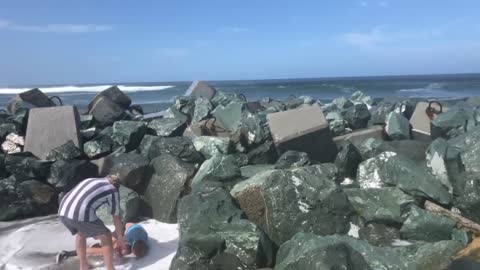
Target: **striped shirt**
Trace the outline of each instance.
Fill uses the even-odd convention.
[[[68,193],[64,197],[60,205],[58,215],[64,217],[74,220],[84,222],[92,222],[98,220],[96,213],[96,210],[101,206],[105,204],[111,206],[111,215],[119,215],[120,213],[119,194],[116,188],[105,178],[90,178],[92,179],[87,179],[81,182]]]

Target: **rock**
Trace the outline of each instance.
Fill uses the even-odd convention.
[[[341,150],[337,156],[334,163],[337,167],[339,171],[340,176],[343,178],[347,177],[351,178],[355,178],[357,173],[358,166],[362,161],[362,157],[358,149],[353,144],[349,143],[343,146]]]
[[[154,173],[148,184],[144,197],[146,202],[152,207],[153,218],[162,222],[171,223],[177,223],[177,204],[180,199],[189,192],[190,187],[190,183],[195,173],[195,167],[192,165],[181,160],[175,156],[167,154],[162,154],[162,155],[152,160],[151,163],[154,169]]]
[[[186,126],[186,122],[175,118],[165,118],[161,119],[155,119],[148,123],[147,128],[148,128],[151,135],[160,136],[170,137],[171,136],[181,136],[183,133]]]
[[[237,161],[233,156],[229,155],[226,156],[217,154],[212,157],[204,162],[200,167],[197,173],[192,181],[192,187],[194,187],[205,181],[214,181],[227,182],[232,180],[240,175],[240,169],[238,165]]]
[[[288,111],[269,114],[267,116],[268,123],[277,151],[281,154],[289,150],[293,150],[308,153],[309,157],[320,162],[333,162],[337,153],[336,147],[332,140],[332,137],[329,128],[328,123],[324,117],[320,106],[316,105],[306,107]]]
[[[5,166],[5,156],[7,155],[1,154],[0,155],[0,179],[6,178],[9,174],[6,169]]]
[[[20,219],[29,217],[45,215],[53,212],[55,208],[55,190],[49,186],[35,180],[28,180],[20,183],[12,177],[8,179],[0,180],[0,221],[6,221],[14,219]]]
[[[350,127],[351,128],[355,130],[358,129],[366,128],[369,121],[371,117],[371,115],[366,104],[360,103],[356,104],[355,104],[346,111],[345,115],[345,119],[348,123]]]
[[[369,125],[382,125],[386,123],[387,116],[392,112],[394,111],[395,107],[395,103],[392,103],[383,101],[383,102],[373,108],[371,113],[372,115],[370,120]]]
[[[80,131],[83,143],[84,142],[89,141],[94,138],[97,134],[98,133],[98,129],[95,127],[93,127],[88,129],[82,130]]]
[[[87,129],[94,127],[95,121],[94,122],[94,117],[91,115],[80,115],[80,129],[84,130]]]
[[[289,99],[285,101],[285,105],[287,108],[287,110],[295,109],[304,104],[304,100],[299,98],[289,98]]]
[[[187,96],[202,97],[207,99],[210,100],[214,97],[217,92],[214,87],[213,87],[202,81],[194,81],[184,95]]]
[[[453,193],[453,186],[449,179],[449,176],[447,166],[448,161],[447,154],[447,150],[449,146],[447,142],[443,138],[439,138],[432,142],[426,152],[427,167],[429,167],[432,174],[447,188],[450,193]]]
[[[96,168],[93,164],[83,160],[58,160],[52,164],[47,180],[47,182],[53,186],[57,191],[62,192],[68,192],[76,185],[84,179],[98,177]]]
[[[103,96],[94,99],[94,103],[91,103],[91,109],[87,112],[94,117],[95,121],[99,127],[104,127],[108,126],[121,119],[125,118],[126,113],[126,109],[121,106],[108,98]]]
[[[152,169],[148,160],[144,157],[138,154],[134,153],[126,153],[116,156],[107,156],[103,169],[100,174],[102,176],[109,174],[117,174],[119,177],[122,184],[123,185],[140,193],[144,191],[147,179],[150,179],[152,173]]]
[[[176,119],[183,122],[188,122],[189,118],[187,115],[180,111],[172,107],[171,107],[167,110],[166,110],[164,115],[163,118],[167,118],[172,119],[170,118]]]
[[[474,122],[473,115],[472,111],[465,108],[454,107],[456,108],[452,108],[446,112],[439,114],[431,123],[431,135],[433,139],[440,137],[448,139],[455,137],[466,132],[469,122]]]
[[[79,129],[79,114],[75,107],[71,106],[64,106],[60,107],[40,108],[31,109],[29,114],[27,131],[24,150],[26,152],[30,152],[41,159],[45,159],[52,150],[63,145],[69,141],[72,141],[77,148],[82,148]]]
[[[112,152],[113,140],[110,139],[112,138],[106,137],[102,137],[101,139],[90,141],[85,143],[84,146],[84,152],[90,159],[99,158],[104,156],[107,155]]]
[[[408,140],[410,137],[410,125],[408,119],[403,116],[402,115],[395,112],[390,112],[387,117],[386,122],[385,130],[387,135],[392,139],[395,140]]]
[[[146,133],[146,125],[144,122],[130,121],[120,121],[115,123],[113,126],[113,134],[112,136],[113,140],[121,146],[125,146],[128,151],[134,150],[138,147]]]
[[[16,96],[8,103],[7,108],[8,111],[13,114],[20,108],[26,108],[28,109],[34,107],[51,107],[56,105],[52,100],[37,88],[35,88],[21,93]]]
[[[267,140],[271,139],[271,135],[266,123],[267,120],[265,115],[258,114],[254,114],[244,110],[243,117],[241,123],[241,132],[248,147],[255,145],[261,144]]]
[[[196,151],[194,146],[192,142],[188,138],[180,137],[160,137],[151,143],[150,148],[148,155],[149,159],[151,160],[159,156],[164,153],[168,153],[178,157],[183,160],[190,163],[199,163],[203,161],[202,155]]]
[[[395,240],[400,239],[400,232],[398,228],[388,226],[384,224],[378,223],[371,223],[364,227],[359,230],[359,236],[361,240],[368,241],[371,245],[378,246],[390,246]]]
[[[7,154],[12,154],[21,152],[25,142],[23,137],[18,135],[14,133],[11,133],[6,136],[5,140],[2,144],[2,151]]]
[[[138,148],[137,149],[137,153],[138,153],[145,157],[148,157],[149,151],[151,146],[153,142],[159,138],[160,137],[146,134],[142,140]]]
[[[71,140],[65,143],[65,144],[53,149],[47,156],[46,159],[49,160],[69,160],[73,159],[80,158],[83,154],[74,143]]]
[[[441,204],[449,204],[452,199],[446,188],[442,185],[440,181],[436,179],[423,168],[411,160],[401,155],[391,152],[384,152],[376,157],[366,160],[359,165],[357,180],[362,188],[378,188],[388,186],[396,186],[409,195],[432,199]]]
[[[446,217],[435,215],[416,206],[412,206],[407,220],[406,220],[401,229],[401,234],[405,239],[425,241],[428,242],[436,242],[444,240],[450,240],[452,235],[453,230],[457,222],[453,220]]]
[[[4,123],[0,125],[0,139],[3,140],[7,138],[5,137],[9,134],[13,134],[11,133],[18,134],[20,131],[19,126],[15,124],[11,123]]]
[[[300,233],[281,246],[277,255],[277,262],[275,270],[298,269],[312,270],[317,269],[387,269],[391,270],[420,269],[425,270],[446,269],[461,246],[457,241],[445,241],[429,244],[420,244],[415,246],[394,248],[388,247],[376,247],[369,244],[367,242],[343,236],[319,236],[312,234]],[[330,268],[322,267],[326,264],[328,266],[337,266],[340,268]],[[329,253],[321,251],[323,250],[333,250]],[[338,254],[343,254],[337,259]],[[302,249],[298,248],[300,245]]]
[[[342,96],[342,97],[337,98],[332,101],[333,104],[336,105],[337,108],[341,110],[345,110],[353,106],[354,105],[351,101],[346,98]]]
[[[259,173],[275,169],[275,165],[272,165],[267,164],[263,165],[251,165],[245,166],[240,168],[241,174],[242,177],[246,178],[250,178]]]
[[[275,165],[275,169],[282,169],[297,168],[307,166],[311,164],[311,162],[309,158],[307,153],[295,151],[287,151],[281,156],[280,157]]]
[[[368,106],[369,110],[375,103],[375,102],[372,97],[367,95],[361,91],[355,91],[351,96],[349,100],[354,102],[355,103],[363,103]]]
[[[231,132],[235,132],[240,128],[242,117],[242,112],[244,103],[238,102],[232,102],[225,106],[221,105],[215,108],[212,112],[212,116],[227,130]]]
[[[237,162],[238,166],[243,167],[248,165],[249,163],[249,159],[248,155],[247,155],[243,153],[235,153],[230,155],[233,156]]]
[[[229,138],[216,137],[210,136],[201,136],[193,139],[193,144],[195,148],[198,152],[202,153],[204,157],[208,159],[217,154],[221,154],[226,155],[230,153],[232,147],[231,142]]]
[[[274,143],[272,141],[268,141],[264,143],[248,152],[248,156],[249,164],[255,165],[260,164],[275,164],[278,158],[278,155],[276,151]]]
[[[250,112],[255,114],[259,112],[264,111],[266,108],[260,103],[262,102],[256,101],[250,101],[246,103],[245,104],[245,108]]]
[[[261,103],[261,105],[265,107],[267,113],[272,113],[284,111],[286,110],[286,106],[282,101],[272,100],[268,99],[270,100],[263,100]]]
[[[480,222],[480,177],[477,175],[466,174],[468,175],[461,174],[461,182],[456,185],[456,195],[455,199],[454,204],[461,212],[463,216],[476,222]]]
[[[242,213],[234,204],[228,193],[221,188],[204,186],[197,191],[181,199],[178,208],[178,219],[181,233],[179,247],[170,267],[173,270],[223,269],[255,269],[267,266],[273,266],[273,248],[271,243],[254,224],[246,220],[241,219]],[[222,268],[210,268],[214,266]],[[230,268],[233,266],[242,268]]]
[[[183,114],[187,116],[188,119],[192,119],[194,113],[195,105],[195,98],[190,96],[180,96],[175,98],[175,102],[174,103],[173,108],[177,110]]]
[[[343,189],[348,198],[356,214],[364,219],[365,222],[384,222],[388,224],[401,224],[406,220],[408,212],[412,206],[416,204],[416,202],[414,198],[404,193],[397,188],[361,189],[352,189]]]
[[[140,198],[138,194],[134,191],[122,185],[121,185],[119,189],[120,205],[120,216],[124,223],[129,222],[137,222],[140,203]],[[96,212],[97,215],[105,224],[112,225],[113,221],[111,213],[111,207],[107,205],[102,205]]]
[[[335,120],[328,123],[332,134],[334,136],[339,136],[344,135],[347,131],[348,124],[346,121],[342,120]]]
[[[46,179],[52,163],[53,162],[40,160],[35,157],[29,153],[18,153],[18,154],[5,155],[5,167],[8,172],[24,180],[29,179],[35,179],[39,180]]]
[[[14,115],[9,118],[9,121],[14,124],[18,126],[19,132],[19,134],[23,134],[22,135],[26,133],[28,119],[30,111],[31,110],[24,108],[20,108],[22,109],[17,109],[17,110]]]
[[[210,102],[208,98],[202,97],[200,97],[195,100],[195,107],[193,115],[192,122],[198,122],[207,118],[210,113],[213,109],[213,105]]]
[[[336,183],[335,179],[327,165],[318,165],[310,167],[299,168],[291,170],[277,170],[260,173],[245,181],[239,183],[232,189],[231,193],[250,220],[259,226],[278,246],[289,239],[296,233],[302,231],[310,231],[319,235],[344,234],[349,231],[349,222],[352,209],[346,196]]]

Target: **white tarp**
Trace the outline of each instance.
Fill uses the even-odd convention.
[[[5,270],[36,269],[48,270],[59,269],[78,269],[78,262],[75,258],[67,260],[66,264],[60,265],[55,265],[55,257],[58,252],[64,250],[75,250],[75,239],[63,225],[58,220],[56,216],[45,217],[13,222],[0,222],[0,269]],[[168,270],[172,259],[175,254],[178,243],[178,225],[161,223],[154,220],[149,220],[141,223],[149,234],[149,242],[150,250],[147,256],[138,260],[134,258],[125,258],[126,265],[131,265],[131,269],[160,270]],[[90,238],[89,244],[96,242]]]

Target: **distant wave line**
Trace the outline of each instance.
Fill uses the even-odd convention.
[[[39,89],[45,93],[60,93],[83,92],[100,92],[112,86],[113,85],[104,85],[86,86],[82,86],[68,85],[70,86],[46,87],[39,87]],[[118,85],[121,91],[128,92],[153,91],[157,91],[170,89],[176,86],[174,85],[170,85],[148,86],[132,86]],[[33,88],[0,88],[0,94],[18,94],[29,90]]]

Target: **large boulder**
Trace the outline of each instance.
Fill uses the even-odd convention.
[[[328,164],[287,170],[277,170],[260,173],[249,179],[238,184],[232,189],[231,193],[250,220],[262,228],[273,241],[279,245],[285,242],[298,232],[307,231],[321,235],[338,234],[346,234],[349,229],[349,224],[352,208],[346,196],[336,182],[335,173]]]
[[[374,105],[375,105],[375,103],[374,99],[361,91],[357,91],[353,93],[349,99],[349,100],[354,102],[355,103],[363,103],[367,105],[369,109]]]
[[[233,132],[237,131],[240,127],[242,118],[242,114],[244,103],[240,102],[232,102],[225,106],[220,105],[212,111],[212,115],[228,131]]]
[[[138,154],[134,153],[124,153],[117,155],[111,155],[106,157],[104,164],[100,171],[100,175],[103,176],[110,174],[115,174],[119,176],[120,180],[123,185],[140,193],[143,193],[147,180],[150,179],[152,173],[152,169],[150,165],[149,160],[142,156]]]
[[[5,221],[15,219],[20,219],[35,216],[40,216],[54,212],[56,200],[55,195],[55,190],[50,186],[35,180],[29,180],[21,182],[16,181],[15,177],[11,177],[0,181],[0,221]]]
[[[18,154],[5,155],[5,168],[9,173],[14,175],[20,179],[34,179],[41,180],[45,179],[48,175],[52,162],[48,161],[40,160],[29,153],[18,153]]]
[[[47,180],[48,183],[54,187],[57,191],[62,192],[67,192],[69,191],[82,180],[89,178],[97,177],[98,175],[97,170],[94,164],[88,162],[83,160],[58,160],[51,166]]]
[[[190,183],[195,173],[195,167],[191,164],[185,162],[175,156],[168,154],[162,154],[162,155],[152,160],[151,163],[154,170],[154,173],[147,186],[144,196],[145,201],[147,202],[152,209],[153,218],[162,222],[171,223],[177,223],[177,204],[180,199],[189,192],[190,187]]]
[[[236,207],[228,193],[222,187],[216,185],[206,185],[181,199],[178,208],[178,218],[180,229],[180,241],[178,249],[170,267],[173,270],[223,269],[255,269],[263,267],[272,267],[274,262],[272,244],[256,226],[247,220],[242,219],[242,211]]]
[[[296,151],[288,151],[283,154],[280,157],[276,163],[275,166],[276,169],[285,169],[302,167],[310,165],[312,163],[307,153]]]
[[[404,193],[399,188],[381,188],[377,189],[343,189],[348,198],[356,214],[362,218],[366,222],[384,222],[388,224],[402,224],[407,218],[408,213],[411,207],[417,203],[414,198]]]
[[[416,206],[412,206],[407,219],[404,223],[401,229],[401,233],[404,239],[425,241],[426,242],[436,242],[444,240],[449,240],[452,238],[452,234],[457,222],[447,217],[435,215]]]
[[[337,98],[332,101],[333,104],[336,105],[337,108],[341,110],[345,110],[350,108],[353,107],[354,103],[349,100],[345,97],[342,96],[342,97]]]
[[[354,239],[354,238],[336,235],[332,236],[320,236],[309,233],[299,233],[290,240],[281,246],[277,255],[277,263],[275,267],[276,270],[290,270],[301,269],[305,270],[328,269],[349,269],[353,270],[374,269],[405,270],[431,270],[446,269],[462,246],[458,241],[445,241],[429,244],[421,244],[405,247],[378,247],[370,245],[368,242]]]
[[[369,121],[371,117],[371,115],[368,108],[366,104],[360,103],[356,103],[358,104],[355,104],[346,111],[345,115],[345,119],[348,123],[350,127],[351,128],[355,130],[355,129],[359,129],[366,128]]]
[[[266,141],[266,142],[251,150],[247,153],[248,159],[250,164],[254,165],[263,164],[275,164],[278,159],[278,155],[276,151],[274,143],[271,141]]]
[[[357,180],[362,188],[376,188],[396,186],[406,193],[410,195],[424,198],[431,199],[442,204],[449,204],[451,201],[451,196],[448,191],[439,180],[434,177],[424,168],[413,161],[401,155],[391,152],[384,152],[376,157],[366,160],[359,165]]]
[[[195,148],[198,152],[202,153],[204,157],[208,159],[217,154],[221,154],[225,155],[229,154],[232,150],[232,144],[230,138],[221,137],[205,136],[201,136],[199,137],[195,137],[192,141]]]
[[[192,181],[192,187],[194,187],[205,181],[214,181],[227,182],[233,180],[240,175],[240,168],[236,159],[231,155],[224,156],[224,155],[217,154],[212,157],[204,162],[200,167],[197,173]]]
[[[201,155],[195,148],[193,144],[190,139],[183,137],[159,137],[151,142],[150,147],[148,154],[148,158],[151,160],[159,156],[164,153],[168,153],[178,157],[183,160],[190,163],[199,163],[204,160]]]
[[[390,138],[394,140],[406,140],[410,138],[410,124],[407,118],[406,118],[402,115],[396,112],[390,112],[387,117],[386,122],[385,131],[386,133],[389,137]]]
[[[362,161],[362,157],[359,151],[355,145],[348,143],[341,148],[341,150],[337,156],[334,163],[337,167],[339,171],[340,176],[343,177],[355,178],[357,173],[358,166]]]
[[[62,145],[58,147],[53,149],[47,156],[46,159],[49,160],[70,160],[74,159],[79,158],[83,155],[82,151],[72,142],[74,141],[69,140],[69,141]]]
[[[144,122],[130,121],[119,121],[114,123],[113,128],[113,134],[112,136],[113,140],[121,146],[125,146],[127,151],[135,150],[138,147],[146,133],[146,125]]]
[[[88,106],[89,110],[91,110],[97,105],[97,101],[103,98],[106,98],[125,109],[129,108],[131,104],[131,99],[123,92],[116,86],[113,86],[99,93],[91,102]]]
[[[440,114],[432,121],[431,126],[431,135],[433,139],[440,137],[448,139],[455,137],[464,133],[468,130],[469,124],[475,126],[475,122],[473,118],[473,113],[471,109],[460,107],[454,107],[456,108],[451,108],[446,112]]]
[[[134,191],[122,185],[121,185],[119,189],[120,207],[120,217],[124,223],[129,222],[137,222],[139,215],[139,209],[141,204],[141,200],[138,194]],[[97,209],[96,213],[99,218],[106,224],[113,225],[113,219],[111,213],[111,206],[107,205],[104,205]]]
[[[377,246],[391,246],[396,241],[401,238],[400,229],[396,227],[387,225],[383,223],[379,223],[373,222],[359,229],[358,233],[359,235],[359,239],[366,241],[372,245]]]
[[[181,119],[173,118],[164,118],[160,119],[155,119],[148,123],[147,127],[148,129],[148,133],[152,135],[169,137],[170,136],[181,136],[186,126],[186,121]]]
[[[242,178],[250,178],[259,173],[266,171],[273,170],[275,169],[275,165],[267,164],[263,164],[265,165],[259,164],[261,165],[252,165],[244,166],[240,168]]]
[[[213,106],[210,102],[208,98],[202,97],[200,97],[195,100],[195,107],[192,119],[192,122],[199,122],[207,118],[213,108]]]
[[[371,111],[371,118],[369,122],[369,125],[382,125],[386,123],[387,116],[392,112],[394,111],[395,107],[395,103],[384,101],[381,102],[381,103],[373,107]]]

